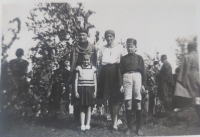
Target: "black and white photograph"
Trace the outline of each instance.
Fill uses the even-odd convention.
[[[100,0],[63,0],[59,1],[53,0],[2,0],[1,5],[0,19],[1,55],[0,78],[0,137],[122,137],[145,136],[191,136],[196,137],[200,135],[200,78],[199,65],[200,21],[200,1],[196,0]]]

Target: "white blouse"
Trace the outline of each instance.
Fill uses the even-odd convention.
[[[112,64],[116,63],[120,63],[120,59],[124,54],[124,49],[122,45],[120,44],[115,44],[115,46],[111,47],[107,47],[107,45],[104,46],[100,49],[99,54],[99,59],[100,59],[102,63],[101,65]]]

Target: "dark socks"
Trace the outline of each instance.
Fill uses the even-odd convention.
[[[76,123],[79,124],[80,122],[80,107],[78,105],[74,105],[74,118]]]
[[[132,110],[126,110],[126,119],[127,121],[128,129],[132,129]]]
[[[140,128],[141,130],[141,119],[142,115],[141,114],[141,110],[136,110],[136,130],[137,132]]]
[[[195,108],[200,122],[200,105],[196,105]]]

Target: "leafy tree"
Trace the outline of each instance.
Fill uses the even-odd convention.
[[[10,41],[7,43],[5,43],[5,37],[3,33],[2,38],[2,43],[1,66],[0,83],[0,87],[1,107],[6,108],[10,105],[11,98],[12,94],[11,91],[15,89],[15,86],[13,80],[11,76],[8,72],[8,63],[7,59],[8,55],[7,50],[10,49],[13,44],[19,38],[18,36],[21,30],[21,20],[18,18],[16,18],[12,20],[8,23],[13,23],[17,22],[17,28],[10,28],[7,30],[12,32],[12,36]]]
[[[82,3],[78,3],[78,7],[71,7],[71,5],[67,3],[38,3],[34,9],[30,11],[30,16],[28,17],[29,21],[25,23],[27,24],[28,30],[33,31],[35,35],[34,40],[38,41],[38,44],[34,47],[31,48],[30,52],[30,58],[32,62],[33,67],[33,71],[29,73],[30,81],[30,86],[33,96],[34,94],[35,100],[39,103],[34,106],[36,112],[38,117],[42,114],[49,114],[49,102],[56,99],[51,97],[52,91],[52,86],[55,82],[55,81],[59,80],[59,86],[62,87],[66,86],[66,83],[63,83],[64,76],[58,71],[67,59],[68,61],[71,48],[74,44],[78,42],[78,29],[83,28],[83,27],[89,29],[95,27],[88,22],[88,18],[95,12],[89,10],[85,11]],[[66,88],[58,88],[64,90]],[[58,91],[63,92],[65,91]]]

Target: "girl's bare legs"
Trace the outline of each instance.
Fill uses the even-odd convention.
[[[81,106],[80,109],[80,118],[81,126],[81,130],[85,130],[85,106]]]
[[[90,129],[91,115],[91,106],[86,106],[86,120],[87,118],[86,125],[86,129]]]

